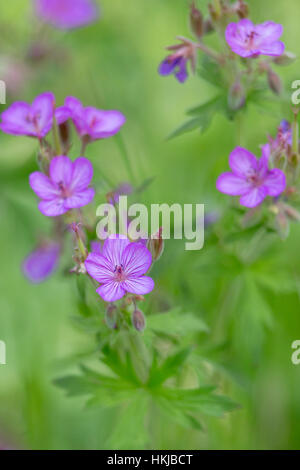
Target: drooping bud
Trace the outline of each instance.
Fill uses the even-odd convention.
[[[228,94],[228,105],[230,109],[235,111],[243,107],[244,106],[246,97],[245,96],[245,90],[239,78],[235,81],[235,82],[231,87]]]
[[[117,307],[113,304],[109,304],[109,305],[107,308],[105,315],[105,320],[108,327],[108,328],[113,329],[115,329],[117,324]]]
[[[281,56],[275,57],[273,58],[273,62],[277,65],[282,66],[286,66],[291,64],[296,60],[297,56],[291,52],[287,51],[285,51]]]
[[[39,151],[37,155],[37,161],[40,168],[42,172],[47,174],[49,169],[49,165],[52,158],[53,158],[54,154],[53,150],[49,143],[45,141],[44,140]]]
[[[204,20],[203,27],[203,34],[208,34],[214,31],[214,27],[212,22],[210,18],[206,18],[208,19]]]
[[[162,227],[160,227],[159,231],[155,234],[151,236],[147,243],[147,247],[151,253],[153,261],[157,261],[159,259],[163,252],[164,248],[164,241],[162,237]]]
[[[60,139],[62,146],[62,151],[64,155],[67,155],[69,152],[71,145],[70,125],[68,121],[62,123],[58,125],[59,131]]]
[[[146,320],[144,315],[142,311],[138,309],[135,309],[132,315],[132,323],[135,329],[140,332],[144,331],[146,327]]]
[[[243,1],[245,0],[238,0],[237,7],[236,6],[236,11],[240,19],[243,19],[248,17],[249,13],[249,6]]]
[[[276,94],[280,94],[282,90],[282,83],[280,78],[270,67],[267,73],[268,83],[271,90]]]
[[[195,2],[193,2],[190,7],[190,22],[191,30],[199,40],[203,35],[204,33],[204,27],[203,16],[200,10],[195,6]]]

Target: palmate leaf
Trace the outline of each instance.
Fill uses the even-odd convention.
[[[147,329],[145,332],[145,338],[152,340],[154,334],[166,336],[180,337],[209,331],[208,327],[202,319],[191,313],[183,313],[181,308],[177,307],[169,311],[151,315],[147,319]]]
[[[223,109],[224,109],[224,98],[222,95],[218,95],[210,100],[194,108],[191,109],[186,113],[192,117],[176,129],[167,138],[170,139],[191,131],[198,129],[202,132],[208,129],[210,125],[215,114]]]
[[[164,388],[159,389],[154,398],[155,401],[163,413],[167,414],[170,418],[185,427],[201,430],[203,429],[197,415],[204,415],[216,417],[220,417],[224,415],[224,413],[232,411],[237,408],[238,405],[225,396],[213,394],[214,387],[208,386],[192,389],[178,389]]]
[[[191,352],[191,348],[187,348],[179,351],[174,354],[169,356],[159,365],[156,354],[154,354],[152,365],[149,372],[149,378],[147,384],[148,388],[154,388],[162,384],[169,378],[174,376],[179,373],[180,368],[185,362]]]

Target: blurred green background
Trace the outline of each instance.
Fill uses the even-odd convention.
[[[192,75],[183,86],[172,77],[160,77],[157,72],[158,63],[165,57],[164,47],[173,43],[177,35],[189,36],[187,0],[101,0],[101,21],[86,28],[66,33],[51,30],[35,33],[37,26],[27,0],[0,3],[0,79],[4,78],[8,58],[21,61],[34,34],[39,41],[51,41],[57,58],[21,70],[23,86],[8,95],[8,103],[18,99],[31,101],[39,92],[53,91],[61,105],[66,95],[75,95],[87,105],[120,110],[128,117],[122,133],[134,171],[134,182],[128,172],[114,138],[92,144],[86,153],[94,165],[97,180],[105,180],[108,187],[124,181],[140,184],[148,177],[156,177],[141,199],[147,203],[206,203],[206,212],[223,210],[229,203],[227,196],[216,193],[215,182],[218,174],[227,169],[228,155],[236,144],[234,125],[218,114],[204,136],[197,131],[172,140],[166,140],[166,136],[183,121],[185,109],[206,101],[215,92],[212,86]],[[226,449],[300,448],[300,368],[291,363],[291,342],[300,338],[300,272],[299,227],[294,225],[288,240],[276,242],[270,259],[254,268],[269,271],[267,282],[271,285],[258,295],[250,280],[249,289],[240,293],[244,303],[228,304],[237,294],[241,272],[248,276],[247,267],[238,264],[207,246],[200,252],[185,252],[181,242],[166,243],[165,253],[154,273],[158,296],[164,300],[166,307],[179,305],[204,319],[212,330],[204,339],[208,347],[223,341],[222,333],[230,315],[235,329],[235,343],[217,356],[227,378],[225,392],[242,406],[219,421],[207,421],[205,432],[190,431],[165,421],[158,422],[150,446],[161,449],[192,448]],[[35,287],[23,277],[20,267],[23,259],[35,245],[36,236],[49,228],[49,223],[36,209],[36,199],[28,184],[28,174],[36,168],[36,141],[1,134],[0,172],[1,186],[1,230],[0,339],[7,344],[7,365],[0,365],[0,441],[11,447],[41,449],[98,449],[118,447],[118,442],[112,438],[116,417],[112,411],[84,408],[84,399],[67,399],[51,382],[68,368],[75,370],[80,356],[93,347],[89,336],[76,329],[70,320],[74,310],[75,283],[63,274],[69,262],[63,259],[59,271],[48,281]],[[284,25],[284,41],[288,50],[300,55],[299,0],[250,0],[251,18],[257,22],[272,20]],[[274,135],[280,119],[291,117],[280,113],[271,115],[250,107],[244,126],[244,145],[258,155],[259,145],[265,142],[267,133]],[[297,60],[292,66],[280,70],[287,94],[293,80],[300,79],[300,64]],[[251,328],[250,316],[259,317],[261,310],[268,310],[273,321],[262,330]],[[253,360],[238,348],[247,341],[260,344],[259,360]],[[287,277],[295,286],[284,289],[283,284]],[[206,10],[207,1],[198,0],[197,5]],[[225,293],[230,278],[232,291]],[[104,201],[101,193],[96,202]],[[136,447],[134,441],[126,447]]]

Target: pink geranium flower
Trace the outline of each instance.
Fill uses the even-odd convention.
[[[35,0],[35,7],[36,13],[41,19],[57,28],[65,30],[81,27],[86,25],[96,20],[99,15],[99,10],[96,4],[91,0]]]
[[[52,92],[46,92],[37,96],[31,105],[28,103],[19,101],[14,103],[5,111],[1,115],[0,129],[6,133],[16,135],[23,135],[40,138],[45,137],[50,131],[53,125],[53,119],[55,113],[56,121],[60,124],[67,120],[70,116],[70,112],[68,108],[62,107],[55,109],[55,98]]]
[[[76,97],[68,96],[65,101],[65,106],[70,110],[70,114],[78,133],[82,138],[86,137],[91,141],[110,137],[116,134],[124,124],[126,120],[125,116],[120,111],[114,110],[102,110],[92,107],[84,107],[80,101]]]
[[[263,149],[262,157],[258,160],[252,153],[242,147],[238,147],[230,154],[229,163],[232,171],[221,174],[217,181],[217,188],[220,192],[234,196],[240,196],[240,204],[250,208],[257,206],[268,196],[278,197],[285,189],[286,185],[285,174],[279,169],[276,168],[269,171],[268,164],[270,146],[267,144]]]
[[[225,33],[226,40],[233,52],[234,52],[242,57],[254,57],[260,55],[275,56],[279,56],[283,54],[285,48],[284,43],[278,40],[282,34],[283,28],[281,24],[278,24],[271,21],[267,21],[261,24],[255,25],[248,19],[243,19],[236,23],[230,23],[227,27]]]
[[[128,292],[133,294],[142,295],[146,294],[153,290],[154,286],[154,281],[149,277],[144,275],[150,268],[152,261],[151,254],[147,248],[140,243],[130,242],[126,237],[120,236],[111,236],[104,242],[102,254],[90,253],[85,262],[86,268],[91,277],[97,281],[102,285],[97,289],[97,293],[107,302],[112,302],[122,298]]]
[[[31,174],[29,179],[30,185],[33,190],[41,200],[38,207],[43,214],[50,217],[62,215],[71,209],[82,207],[90,203],[94,197],[95,192],[93,188],[88,187],[92,179],[93,173],[93,167],[89,160],[83,157],[78,158],[73,162],[66,156],[57,156],[51,160],[49,170],[49,177],[40,172],[35,172]]]

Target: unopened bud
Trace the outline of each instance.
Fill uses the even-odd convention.
[[[245,0],[238,0],[237,8],[236,11],[239,17],[239,18],[243,19],[248,17],[249,13],[249,6],[243,1]]]
[[[230,109],[235,111],[243,107],[245,103],[245,91],[240,79],[237,79],[236,81],[231,87],[229,91],[228,98],[228,105]]]
[[[59,130],[60,139],[62,146],[62,150],[64,155],[67,155],[70,149],[71,145],[70,126],[69,122],[67,121],[58,126]]]
[[[204,33],[204,27],[203,16],[200,10],[196,8],[195,3],[193,2],[190,8],[190,23],[192,31],[199,40],[203,35]]]
[[[291,206],[287,204],[285,204],[284,209],[286,214],[289,218],[298,222],[300,221],[300,212],[296,210],[296,209]]]
[[[153,261],[157,261],[160,257],[162,255],[164,248],[164,241],[162,237],[162,226],[154,236],[153,234],[147,243],[147,247],[151,253]]]
[[[276,94],[280,94],[282,90],[282,83],[280,77],[270,68],[267,73],[268,83],[271,90]]]
[[[144,330],[146,326],[146,320],[144,315],[142,311],[137,309],[135,309],[132,316],[132,323],[135,329],[140,332],[144,331]]]
[[[285,66],[289,65],[295,61],[297,57],[296,55],[291,52],[285,51],[281,56],[275,57],[273,58],[273,62],[277,65],[281,66]]]
[[[203,34],[208,34],[214,31],[214,27],[212,22],[210,18],[206,18],[208,19],[204,20],[203,27]]]
[[[282,239],[286,239],[289,233],[289,224],[290,226],[288,219],[283,211],[279,211],[278,215],[276,216],[276,220],[277,230],[279,235]]]
[[[108,327],[108,328],[113,329],[115,329],[117,322],[117,308],[115,305],[111,304],[107,307],[107,309],[105,315],[105,320]]]

